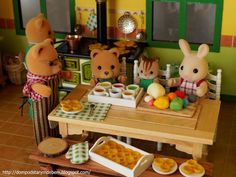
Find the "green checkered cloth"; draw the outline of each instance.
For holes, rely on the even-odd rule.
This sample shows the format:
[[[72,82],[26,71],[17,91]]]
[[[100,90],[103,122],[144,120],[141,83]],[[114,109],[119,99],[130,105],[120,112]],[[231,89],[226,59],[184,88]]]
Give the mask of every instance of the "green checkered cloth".
[[[78,113],[73,114],[69,114],[64,112],[63,111],[61,106],[57,107],[57,109],[53,112],[52,116],[60,117],[61,118],[78,119],[88,121],[101,121],[105,119],[108,112],[110,108],[111,104],[99,103],[95,103],[83,102],[84,108],[84,110]],[[90,117],[90,104],[94,104],[95,106],[95,108],[92,115]]]
[[[67,158],[65,159],[70,159],[71,163],[76,164],[81,164],[87,162],[89,159],[89,148],[87,140],[86,142],[75,144],[71,146],[65,156]]]
[[[90,31],[94,31],[97,27],[97,17],[95,13],[93,11],[91,14],[90,12],[87,22],[87,26]]]

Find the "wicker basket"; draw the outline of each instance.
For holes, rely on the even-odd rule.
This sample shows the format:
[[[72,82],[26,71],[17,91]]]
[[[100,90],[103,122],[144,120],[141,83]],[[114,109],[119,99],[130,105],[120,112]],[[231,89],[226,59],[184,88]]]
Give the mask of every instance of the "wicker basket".
[[[10,80],[13,84],[20,85],[24,84],[26,80],[26,76],[27,72],[25,69],[24,65],[21,61],[19,64],[11,64],[5,65],[6,69],[7,72]]]

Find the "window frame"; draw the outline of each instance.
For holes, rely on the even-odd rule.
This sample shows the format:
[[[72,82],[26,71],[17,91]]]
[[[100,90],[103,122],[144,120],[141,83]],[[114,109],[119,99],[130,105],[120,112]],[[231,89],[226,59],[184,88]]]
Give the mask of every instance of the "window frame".
[[[20,0],[13,0],[14,17],[15,25],[16,34],[19,35],[25,35],[25,28],[22,27],[22,20],[21,15],[22,17],[21,11],[21,7]],[[70,16],[71,32],[69,33],[74,33],[75,22],[76,20],[75,13],[75,0],[69,0],[70,6]],[[44,13],[45,18],[47,18],[47,13],[46,0],[40,0],[40,11],[43,15]],[[63,32],[65,33],[59,32],[55,32],[55,37],[58,38],[65,38],[68,32]]]
[[[187,3],[215,4],[216,6],[215,23],[214,34],[213,45],[209,44],[210,50],[211,51],[215,52],[219,52],[220,50],[220,42],[221,34],[222,22],[223,4],[223,0],[146,0],[146,18],[147,42],[149,46],[153,47],[168,48],[172,48],[176,49],[179,48],[178,41],[177,42],[173,42],[163,41],[153,40],[153,2],[158,2],[156,1],[163,2],[178,2],[180,3],[179,16],[179,38],[181,38],[185,39],[186,37],[186,27],[187,15],[186,17],[187,11]],[[197,50],[199,46],[199,44],[190,43],[190,45],[193,50]]]

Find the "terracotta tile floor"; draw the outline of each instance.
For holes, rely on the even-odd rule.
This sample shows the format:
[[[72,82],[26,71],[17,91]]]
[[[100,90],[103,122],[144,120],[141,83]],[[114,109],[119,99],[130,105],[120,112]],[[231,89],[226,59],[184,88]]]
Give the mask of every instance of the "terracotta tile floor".
[[[21,94],[22,86],[7,85],[3,88],[0,88],[0,150],[0,176],[4,176],[1,172],[4,170],[39,170],[37,163],[29,159],[28,157],[31,152],[37,148],[34,142],[32,123],[28,115],[28,109],[24,109],[24,116],[21,118],[18,107],[21,102],[20,98]],[[223,101],[221,106],[216,143],[209,148],[209,153],[206,160],[214,163],[214,177],[236,177],[236,103]],[[133,140],[133,145],[151,152],[155,152],[156,147],[156,143],[136,140]],[[164,145],[163,148],[162,154],[190,158],[190,156],[184,153],[179,152],[169,145]],[[18,176],[26,176],[24,175],[15,175]],[[95,137],[100,135],[96,134]],[[9,176],[11,175],[4,175]]]

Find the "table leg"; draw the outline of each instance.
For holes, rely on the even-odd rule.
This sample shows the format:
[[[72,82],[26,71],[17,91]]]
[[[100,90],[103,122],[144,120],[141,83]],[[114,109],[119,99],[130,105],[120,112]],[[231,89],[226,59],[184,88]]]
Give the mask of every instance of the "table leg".
[[[59,131],[62,137],[62,138],[66,138],[68,135],[68,125],[65,123],[59,122]]]
[[[201,159],[203,154],[204,146],[205,145],[201,144],[194,143],[193,145],[193,149],[192,153],[193,159],[198,160],[200,160]]]

